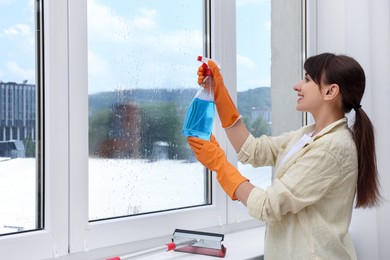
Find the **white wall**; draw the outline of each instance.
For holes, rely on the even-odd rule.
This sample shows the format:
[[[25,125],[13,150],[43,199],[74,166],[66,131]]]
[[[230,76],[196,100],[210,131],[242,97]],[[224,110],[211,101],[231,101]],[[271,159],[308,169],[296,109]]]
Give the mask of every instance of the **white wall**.
[[[385,200],[390,200],[390,161],[387,157],[390,153],[390,44],[390,0],[328,0],[324,1],[318,0],[313,1],[309,0],[309,18],[308,23],[309,31],[309,56],[323,52],[331,52],[350,55],[357,59],[366,72],[367,83],[366,90],[362,103],[362,107],[370,117],[373,122],[376,132],[376,138],[377,158],[383,197],[386,198],[379,209],[359,209],[354,211],[352,222],[350,230],[354,240],[359,259],[376,259],[385,260],[390,259],[390,247],[388,241],[390,241],[390,202]]]
[[[296,94],[293,90],[294,84],[302,79],[303,50],[302,27],[301,29],[302,19],[302,10],[301,1],[271,0],[271,7],[272,12],[271,17],[271,45],[272,51],[271,74],[272,135],[276,136],[283,133],[296,129],[302,126],[302,113],[297,113],[295,109],[287,111],[286,107],[291,108],[295,108],[296,104]]]

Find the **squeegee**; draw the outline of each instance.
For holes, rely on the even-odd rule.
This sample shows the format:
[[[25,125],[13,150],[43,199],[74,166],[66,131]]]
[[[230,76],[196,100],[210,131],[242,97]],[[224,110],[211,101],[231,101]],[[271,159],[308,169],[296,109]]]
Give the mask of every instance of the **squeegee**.
[[[194,231],[179,229],[175,229],[175,230],[172,236],[171,243],[165,244],[165,245],[149,249],[126,255],[112,257],[105,260],[122,260],[129,259],[140,256],[158,252],[163,251],[174,251],[206,255],[224,258],[226,254],[226,249],[222,243],[224,239],[224,234],[219,234],[206,232]]]

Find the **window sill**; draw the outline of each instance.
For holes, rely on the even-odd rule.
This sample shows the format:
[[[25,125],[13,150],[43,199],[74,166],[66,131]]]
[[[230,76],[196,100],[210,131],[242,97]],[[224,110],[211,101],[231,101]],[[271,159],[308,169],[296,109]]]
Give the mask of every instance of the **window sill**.
[[[241,259],[252,260],[259,260],[264,258],[262,258],[264,251],[264,238],[265,226],[260,226],[262,227],[258,227],[245,230],[227,234],[225,235],[224,244],[227,249],[226,255],[224,259],[229,260]],[[161,260],[176,259],[195,260],[210,259],[210,256],[201,255],[184,253],[171,251],[172,252],[164,252],[156,254],[141,258],[140,256],[139,260],[150,260],[159,259]]]
[[[224,245],[228,250],[224,259],[229,260],[241,259],[252,260],[261,260],[264,252],[264,242],[265,226],[256,224],[255,226],[248,226],[243,230],[227,232],[224,238]],[[60,260],[100,260],[120,255],[127,255],[135,252],[128,251],[130,245],[119,245],[114,247],[96,250],[80,253],[71,254],[57,258]],[[202,255],[170,251],[171,252],[160,252],[137,257],[136,260],[153,260],[157,259],[162,260],[174,259],[197,260],[216,258]],[[163,245],[170,238],[158,238],[160,242],[156,243],[156,241],[150,242],[140,241],[140,247],[144,249],[154,248],[147,245],[153,244],[157,246]],[[210,232],[225,233],[210,229]]]

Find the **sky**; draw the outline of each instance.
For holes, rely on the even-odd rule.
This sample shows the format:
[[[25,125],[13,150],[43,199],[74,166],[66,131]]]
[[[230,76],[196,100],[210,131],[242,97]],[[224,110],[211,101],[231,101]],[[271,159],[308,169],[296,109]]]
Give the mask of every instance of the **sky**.
[[[196,83],[196,70],[199,65],[196,60],[196,56],[203,54],[202,7],[202,0],[185,1],[179,0],[117,0],[113,1],[103,0],[88,0],[88,69],[89,93],[93,93],[110,90],[116,90],[140,88],[181,88],[198,87]],[[270,85],[270,0],[237,0],[237,82],[239,91],[257,87]],[[35,83],[34,30],[34,11],[33,0],[0,0],[0,47],[3,51],[0,57],[0,80],[4,82],[12,81],[19,82],[26,80],[30,83]]]
[[[0,49],[2,50],[0,56],[0,81],[7,82],[13,82],[22,83],[25,79],[31,84],[35,84],[35,47],[34,24],[34,0],[0,0]]]
[[[236,0],[236,10],[237,60],[237,85],[238,91],[264,86],[270,86],[271,48],[271,0]]]

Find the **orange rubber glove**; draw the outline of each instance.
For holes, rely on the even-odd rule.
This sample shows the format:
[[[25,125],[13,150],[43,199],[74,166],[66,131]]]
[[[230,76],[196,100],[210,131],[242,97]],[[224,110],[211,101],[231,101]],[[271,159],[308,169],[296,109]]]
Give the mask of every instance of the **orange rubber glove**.
[[[212,73],[214,80],[214,101],[216,105],[217,111],[223,128],[228,128],[234,125],[241,117],[241,116],[229,94],[224,82],[223,78],[218,67],[213,60],[209,60],[208,65]],[[201,86],[205,78],[205,69],[202,65],[198,69],[198,84]]]
[[[217,171],[217,179],[222,187],[229,197],[233,200],[237,200],[235,193],[238,186],[242,183],[249,180],[241,175],[237,169],[231,164],[227,160],[224,151],[220,147],[218,143],[212,134],[209,141],[194,137],[188,137],[188,142],[196,157],[204,166],[213,171]]]

